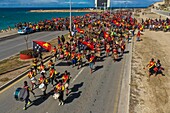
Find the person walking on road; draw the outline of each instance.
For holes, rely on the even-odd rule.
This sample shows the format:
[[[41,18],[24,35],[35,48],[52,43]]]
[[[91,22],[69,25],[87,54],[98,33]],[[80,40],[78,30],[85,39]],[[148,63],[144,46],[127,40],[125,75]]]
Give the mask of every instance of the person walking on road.
[[[65,40],[65,38],[62,34],[61,39],[64,46]]]
[[[31,82],[32,88],[32,89],[36,87],[37,85],[35,81],[36,81],[36,77],[35,79],[36,74],[33,68],[32,69],[31,67],[30,72],[29,71],[27,75]]]
[[[53,82],[57,74],[57,71],[53,68],[55,67],[51,67],[49,71],[49,81],[51,84],[53,88],[54,83]]]
[[[67,69],[62,77],[63,83],[65,87],[66,91],[66,96],[68,96],[69,92],[69,85],[71,77],[70,78],[70,73],[67,72]]]
[[[27,108],[27,105],[30,105],[32,102],[29,97],[30,97],[30,91],[35,97],[35,93],[34,93],[32,89],[31,91],[31,89],[28,85],[27,81],[24,81],[24,87],[22,87],[26,89],[28,94],[27,95],[27,96],[25,100],[25,105],[23,109],[24,110],[28,109]]]
[[[95,60],[95,56],[92,54],[91,53],[89,60],[90,73],[92,74],[92,73],[94,69]]]
[[[65,88],[62,82],[62,80],[59,80],[59,83],[55,86],[54,91],[55,93],[59,93],[59,98],[58,96],[59,102],[59,106],[62,105],[64,105],[64,92]]]

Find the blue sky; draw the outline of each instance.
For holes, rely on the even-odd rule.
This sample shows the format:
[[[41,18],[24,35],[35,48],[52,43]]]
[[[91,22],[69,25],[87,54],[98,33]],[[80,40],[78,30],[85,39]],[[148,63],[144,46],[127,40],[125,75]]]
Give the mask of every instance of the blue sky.
[[[0,7],[69,7],[69,0],[0,0]],[[153,3],[157,1],[161,1],[159,0],[111,0],[111,3],[113,7],[127,7],[136,6],[138,7],[151,5]],[[75,7],[94,7],[94,0],[72,0],[72,6]]]

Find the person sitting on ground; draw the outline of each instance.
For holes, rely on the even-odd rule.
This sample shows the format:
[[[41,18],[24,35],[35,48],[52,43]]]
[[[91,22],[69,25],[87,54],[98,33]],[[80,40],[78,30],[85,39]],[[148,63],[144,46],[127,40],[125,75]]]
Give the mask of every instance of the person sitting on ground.
[[[158,73],[159,74],[163,74],[161,75],[164,76],[163,72],[161,71],[165,69],[161,67],[161,64],[159,58],[156,63],[156,67],[154,68],[155,74],[156,77]]]
[[[149,79],[150,77],[154,72],[155,64],[154,58],[152,58],[150,62],[145,66],[148,67],[149,67]]]

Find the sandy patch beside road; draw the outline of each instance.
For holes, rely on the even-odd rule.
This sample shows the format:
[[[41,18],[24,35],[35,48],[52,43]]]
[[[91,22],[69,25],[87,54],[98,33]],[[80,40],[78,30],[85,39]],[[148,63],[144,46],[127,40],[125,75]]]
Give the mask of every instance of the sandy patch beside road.
[[[169,109],[170,101],[170,74],[169,76],[170,68],[169,70],[170,64],[170,50],[169,52],[170,46],[170,39],[169,41],[170,36],[170,32],[166,33],[159,31],[160,32],[150,31],[146,30],[142,36],[143,41],[139,42],[134,42],[133,50],[132,65],[132,69],[131,88],[130,110],[130,113],[170,113],[170,107]],[[148,78],[148,70],[142,68],[149,62],[151,58],[154,58],[155,60],[160,59],[161,62],[163,67],[166,68],[164,72],[165,76],[159,75],[155,77],[156,76],[151,76],[150,81]]]

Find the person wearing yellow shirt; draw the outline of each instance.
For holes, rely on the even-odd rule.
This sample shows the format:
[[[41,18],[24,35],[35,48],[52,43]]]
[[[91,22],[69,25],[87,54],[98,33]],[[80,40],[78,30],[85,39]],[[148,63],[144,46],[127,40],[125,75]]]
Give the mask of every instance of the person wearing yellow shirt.
[[[30,69],[30,72],[29,71],[27,75],[31,82],[31,85],[32,85],[32,89],[38,85],[35,82],[33,82],[33,80],[36,81],[35,75],[36,76],[36,73],[34,72],[34,69],[32,68]],[[34,79],[33,78],[34,78]],[[33,80],[32,79],[33,79]]]
[[[64,105],[64,92],[65,88],[63,82],[62,84],[62,80],[60,80],[56,86],[54,88],[54,93],[59,93],[59,98],[58,96],[59,101],[59,105]]]
[[[92,72],[94,69],[94,67],[93,67],[95,63],[95,56],[92,54],[91,53],[89,60],[89,64],[91,75],[92,73]]]
[[[53,87],[54,84],[53,83],[55,77],[57,73],[55,69],[53,68],[55,67],[51,67],[49,71],[49,81]]]
[[[41,74],[41,72],[46,70],[46,68],[43,62],[42,63],[41,61],[40,66],[38,66],[38,70]]]
[[[80,64],[82,68],[82,54],[80,53],[78,53],[76,58],[77,58],[78,65],[77,69],[79,69]]]

